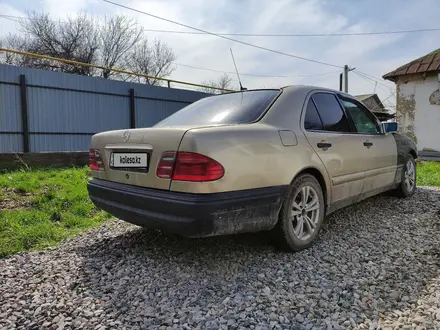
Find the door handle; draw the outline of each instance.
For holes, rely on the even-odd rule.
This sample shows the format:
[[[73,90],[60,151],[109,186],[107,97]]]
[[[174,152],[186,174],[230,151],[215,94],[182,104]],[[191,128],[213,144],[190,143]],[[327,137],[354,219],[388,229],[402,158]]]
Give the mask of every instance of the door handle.
[[[329,148],[333,145],[332,144],[327,142],[319,142],[318,144],[317,142],[317,147],[320,148],[324,149]]]
[[[372,146],[373,146],[373,142],[369,141],[365,141],[364,143],[363,141],[363,145],[368,148]]]

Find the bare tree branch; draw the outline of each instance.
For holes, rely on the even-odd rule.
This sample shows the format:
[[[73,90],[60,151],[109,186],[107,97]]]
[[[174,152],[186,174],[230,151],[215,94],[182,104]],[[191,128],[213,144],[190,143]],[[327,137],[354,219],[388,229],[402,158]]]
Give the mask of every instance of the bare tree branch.
[[[3,45],[7,48],[91,64],[96,64],[109,69],[96,69],[84,66],[64,63],[56,61],[11,54],[2,55],[0,61],[9,64],[83,75],[94,75],[127,81],[136,81],[152,85],[160,85],[161,81],[155,78],[167,78],[175,69],[172,63],[176,57],[171,48],[166,44],[156,40],[150,45],[147,39],[142,39],[143,29],[137,25],[135,20],[123,16],[107,17],[102,25],[97,18],[90,17],[85,14],[80,14],[65,21],[54,22],[47,13],[29,12],[27,18],[20,20],[21,34],[7,36],[1,40]],[[117,68],[133,71],[154,77],[150,78],[134,77],[129,75],[115,73],[110,69]]]
[[[142,38],[143,29],[137,26],[137,24],[135,20],[122,16],[115,16],[105,20],[104,25],[100,30],[101,58],[100,62],[102,66],[110,68],[118,67],[122,66],[122,61],[126,55]],[[107,79],[114,74],[111,70],[103,70],[102,76]]]
[[[11,33],[1,39],[0,40],[0,44],[2,48],[13,49],[21,51],[27,51],[27,46],[30,42],[26,38],[19,35]],[[18,66],[28,66],[30,60],[28,57],[16,54],[5,52],[2,56],[0,60],[1,63]]]
[[[216,89],[212,89],[215,88],[228,89],[232,89],[231,85],[232,79],[225,73],[217,82],[212,80],[206,81],[202,81],[201,84],[202,85],[213,87],[214,88],[205,87],[201,87],[197,90],[205,93],[216,94],[220,94],[226,92]]]
[[[172,63],[176,58],[171,48],[167,45],[156,39],[151,47],[148,41],[149,40],[145,39],[138,44],[137,44],[126,58],[127,67],[132,71],[155,77],[151,78],[135,77],[134,80],[143,83],[151,85],[161,85],[161,80],[155,79],[156,78],[165,78],[171,75],[175,68]]]
[[[92,64],[96,63],[99,44],[98,32],[96,26],[96,22],[85,14],[81,14],[73,18],[70,17],[66,22],[62,22],[56,23],[51,20],[48,14],[44,13],[40,14],[33,12],[28,13],[28,20],[22,20],[20,24],[24,35],[29,41],[26,45],[26,51],[54,57]],[[83,75],[93,75],[93,68],[62,63],[54,61],[40,60],[35,60],[32,66],[43,69],[72,73]]]

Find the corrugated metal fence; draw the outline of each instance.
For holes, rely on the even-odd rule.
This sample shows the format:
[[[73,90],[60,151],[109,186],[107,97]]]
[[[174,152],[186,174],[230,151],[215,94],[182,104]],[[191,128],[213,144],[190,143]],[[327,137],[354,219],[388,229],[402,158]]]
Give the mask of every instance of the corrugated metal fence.
[[[419,157],[424,160],[427,161],[433,161],[440,162],[440,152],[430,151],[420,151],[419,153]]]
[[[193,91],[131,83],[92,77],[88,77],[6,65],[0,64],[0,153],[58,151],[87,151],[91,136],[95,133],[108,130],[151,126],[187,105],[209,94]]]

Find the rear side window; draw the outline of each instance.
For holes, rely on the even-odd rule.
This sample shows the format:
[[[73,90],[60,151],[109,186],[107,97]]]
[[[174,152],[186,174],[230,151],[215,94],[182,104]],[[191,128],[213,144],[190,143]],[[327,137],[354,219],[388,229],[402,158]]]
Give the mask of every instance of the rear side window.
[[[335,95],[328,93],[315,93],[312,97],[316,105],[317,109],[322,121],[325,131],[346,132],[351,132],[347,117],[345,115]]]
[[[305,118],[304,123],[304,128],[307,130],[323,130],[323,125],[321,119],[319,115],[316,107],[312,99],[310,99],[307,106]]]
[[[238,92],[203,98],[187,106],[161,121],[154,127],[186,126],[234,124],[238,124],[249,123],[257,120],[265,111],[270,104],[279,94],[280,90],[259,90],[255,91]]]

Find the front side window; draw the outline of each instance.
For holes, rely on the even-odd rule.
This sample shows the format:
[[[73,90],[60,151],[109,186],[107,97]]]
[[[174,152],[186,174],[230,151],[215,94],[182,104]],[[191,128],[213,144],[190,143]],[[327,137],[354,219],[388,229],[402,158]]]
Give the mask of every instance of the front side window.
[[[316,105],[318,112],[323,124],[325,131],[344,132],[351,132],[351,129],[348,120],[343,111],[335,95],[330,93],[314,93],[312,98]]]
[[[366,109],[360,105],[352,101],[346,99],[342,99],[343,104],[346,110],[348,115],[351,118],[358,133],[371,134],[377,134],[381,132],[379,125],[373,114]]]
[[[267,108],[279,94],[281,90],[257,90],[255,91],[237,92],[207,97],[199,100],[187,106],[161,121],[154,127],[198,126],[201,125],[225,125],[251,123],[260,118],[264,113]]]

